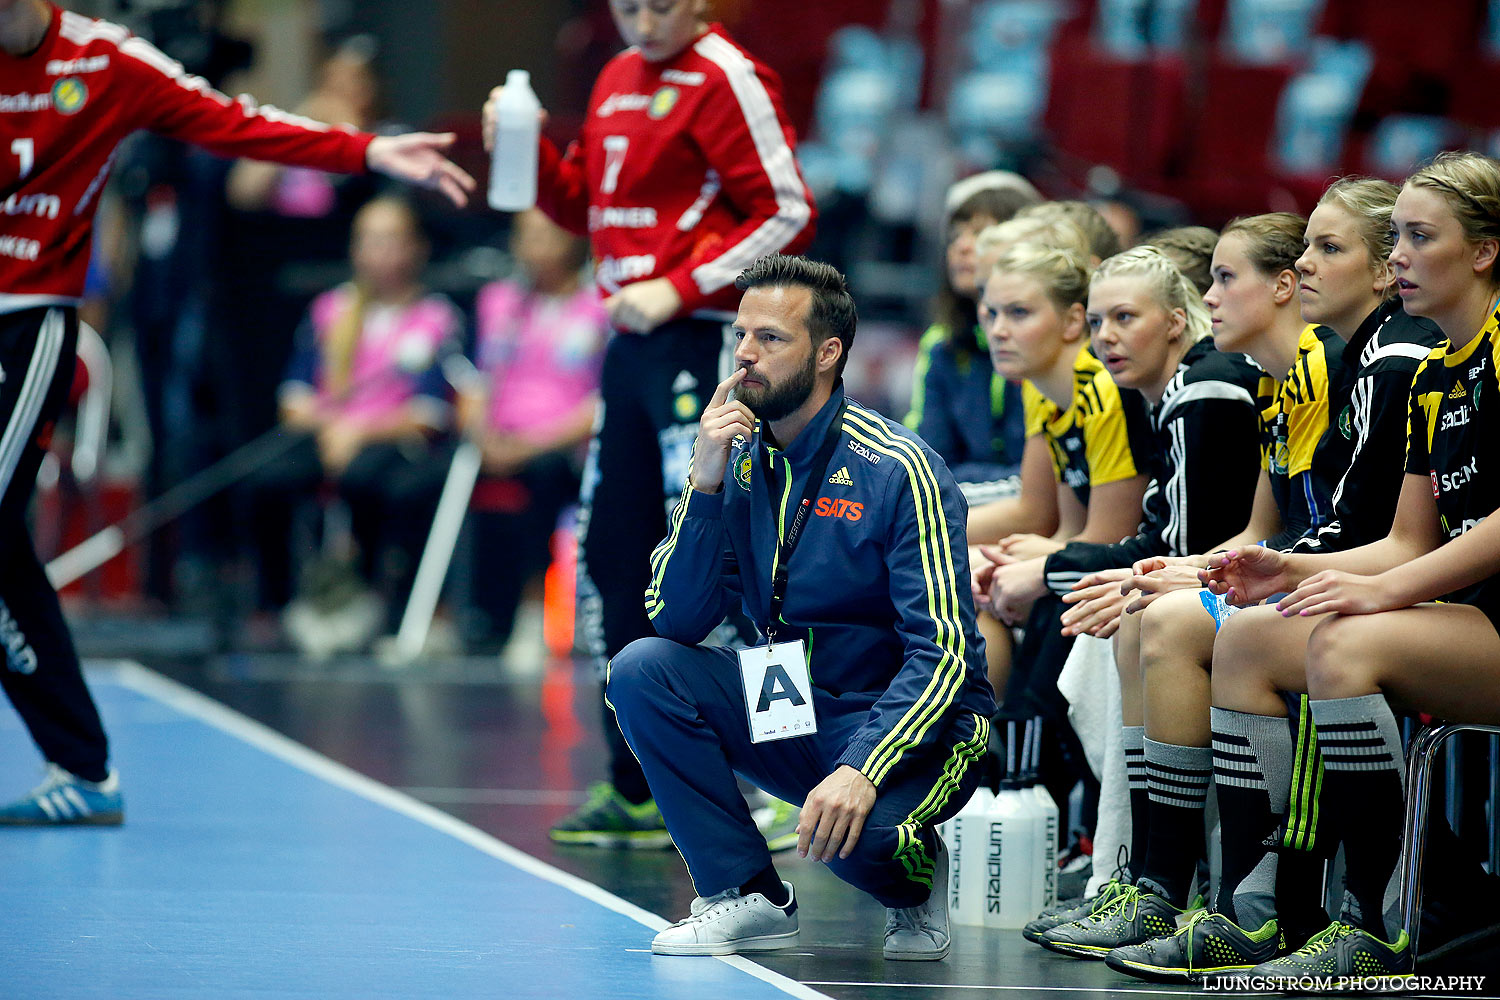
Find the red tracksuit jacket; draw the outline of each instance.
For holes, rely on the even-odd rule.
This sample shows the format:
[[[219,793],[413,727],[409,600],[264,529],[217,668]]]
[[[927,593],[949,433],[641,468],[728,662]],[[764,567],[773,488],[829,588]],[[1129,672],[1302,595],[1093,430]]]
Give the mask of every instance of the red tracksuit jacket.
[[[591,237],[599,285],[610,295],[629,283],[665,276],[682,296],[682,315],[704,310],[733,312],[739,302],[733,279],[758,258],[771,252],[798,253],[811,241],[815,208],[793,156],[794,137],[783,108],[778,77],[728,39],[716,23],[673,60],[649,63],[632,47],[608,62],[595,85],[580,137],[563,156],[545,137],[540,146],[538,206],[566,229]]]
[[[46,36],[37,51],[20,58],[0,53],[0,313],[27,307],[75,302],[83,292],[95,210],[120,140],[141,128],[198,145],[221,155],[251,157],[342,173],[363,172],[370,135],[290,115],[268,106],[258,108],[247,96],[233,101],[123,27],[55,8]]]

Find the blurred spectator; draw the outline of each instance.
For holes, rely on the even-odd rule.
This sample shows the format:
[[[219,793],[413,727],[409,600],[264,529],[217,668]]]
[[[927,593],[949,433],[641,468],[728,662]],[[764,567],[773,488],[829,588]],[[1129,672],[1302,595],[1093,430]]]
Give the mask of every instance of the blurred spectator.
[[[1123,248],[1119,235],[1094,206],[1082,201],[1068,200],[1045,202],[1022,209],[1018,214],[1020,218],[1049,220],[1059,218],[1070,221],[1082,231],[1088,240],[1092,259],[1091,264],[1096,267],[1104,260],[1119,253]]]
[[[549,542],[561,510],[578,499],[581,449],[588,439],[598,410],[600,367],[610,325],[596,288],[581,279],[588,252],[587,243],[559,228],[537,209],[517,215],[510,245],[520,276],[484,286],[476,302],[477,349],[480,377],[460,394],[460,426],[483,450],[483,475],[476,488],[472,520],[475,557],[472,590],[476,624],[467,642],[471,648],[498,650],[508,639],[523,592],[550,562]]]
[[[212,443],[225,452],[263,432],[276,423],[275,389],[293,347],[290,339],[313,296],[343,276],[354,213],[380,191],[380,179],[370,175],[337,175],[240,160],[222,183],[227,205],[213,249],[217,259],[202,348],[202,392],[218,406]],[[354,41],[337,50],[321,68],[315,90],[294,109],[299,114],[374,131],[380,100],[371,44]]]
[[[345,176],[260,161],[242,160],[236,163],[227,178],[226,195],[231,206],[242,211],[269,210],[280,216],[292,218],[326,218],[335,212],[340,202],[338,187],[348,182]],[[316,87],[294,110],[297,115],[332,124],[347,124],[366,132],[375,129],[380,98],[379,83],[374,64],[375,49],[373,39],[359,35],[340,46],[320,67]]]
[[[1017,473],[1024,437],[1019,391],[994,372],[977,319],[976,302],[982,277],[976,273],[976,238],[982,230],[1012,218],[1020,208],[1038,203],[1039,196],[1022,177],[1002,171],[993,171],[953,184],[947,199],[948,217],[944,276],[932,324],[922,338],[914,379],[912,408],[904,420],[945,460],[972,503],[993,498],[995,486]]]
[[[435,487],[421,492],[406,488],[417,468],[441,464],[430,444],[449,424],[450,409],[440,361],[460,345],[462,318],[447,298],[426,293],[420,282],[428,246],[412,207],[392,197],[370,202],[356,215],[350,247],[354,280],[316,297],[297,336],[297,346],[279,395],[282,425],[298,439],[287,455],[249,479],[256,541],[261,554],[261,605],[265,610],[283,607],[291,595],[291,532],[295,507],[330,481],[348,507],[360,577],[384,596],[392,610],[403,605],[442,481],[441,472],[423,477]]]
[[[1138,242],[1141,231],[1141,221],[1139,212],[1126,200],[1112,199],[1094,200],[1090,204],[1114,232],[1122,249],[1133,246]]]

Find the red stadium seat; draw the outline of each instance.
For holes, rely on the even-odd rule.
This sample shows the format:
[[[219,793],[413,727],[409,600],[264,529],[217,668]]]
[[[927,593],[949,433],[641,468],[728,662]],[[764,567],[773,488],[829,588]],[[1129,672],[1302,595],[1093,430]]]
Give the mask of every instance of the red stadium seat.
[[[1206,68],[1197,103],[1190,113],[1195,126],[1190,138],[1184,195],[1205,219],[1264,211],[1272,184],[1269,151],[1279,96],[1296,68],[1290,65],[1248,66],[1214,58]]]
[[[1401,112],[1434,114],[1451,113],[1445,106],[1447,99],[1464,100],[1464,90],[1479,91],[1468,99],[1491,94],[1469,73],[1477,57],[1477,42],[1483,35],[1486,4],[1469,0],[1446,0],[1422,5],[1414,25],[1414,7],[1406,0],[1328,0],[1319,26],[1321,34],[1342,38],[1358,38],[1369,44],[1375,55],[1375,66],[1365,96],[1365,109],[1378,113]]]
[[[1057,148],[1072,156],[1111,167],[1130,183],[1153,187],[1160,185],[1183,141],[1186,66],[1179,56],[1163,56],[1129,62],[1102,53],[1090,43],[1081,42],[1066,48],[1054,47],[1046,122]]]

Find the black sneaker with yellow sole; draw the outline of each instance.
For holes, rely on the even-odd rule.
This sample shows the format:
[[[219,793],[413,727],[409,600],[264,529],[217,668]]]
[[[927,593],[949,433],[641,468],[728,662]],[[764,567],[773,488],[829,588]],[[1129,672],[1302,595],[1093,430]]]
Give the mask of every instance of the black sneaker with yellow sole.
[[[1222,914],[1201,909],[1173,934],[1114,949],[1105,957],[1106,964],[1117,972],[1148,981],[1172,983],[1196,983],[1223,973],[1245,972],[1278,956],[1284,950],[1284,940],[1274,918],[1253,932],[1245,931]]]
[[[598,782],[590,788],[588,800],[582,807],[553,826],[549,832],[550,839],[557,843],[611,848],[660,849],[670,847],[672,843],[661,814],[653,799],[639,804],[630,803],[607,782]]]
[[[1297,950],[1287,955],[1256,966],[1247,973],[1251,980],[1271,984],[1287,992],[1327,992],[1339,989],[1366,992],[1403,990],[1413,978],[1414,959],[1406,931],[1402,930],[1394,943],[1388,943],[1361,929],[1343,921],[1335,921]]]
[[[1038,943],[1051,950],[1071,956],[1103,960],[1113,949],[1173,934],[1178,928],[1177,920],[1185,913],[1161,896],[1132,885],[1123,887],[1113,900],[1092,914],[1082,919],[1056,926],[1040,935]]]

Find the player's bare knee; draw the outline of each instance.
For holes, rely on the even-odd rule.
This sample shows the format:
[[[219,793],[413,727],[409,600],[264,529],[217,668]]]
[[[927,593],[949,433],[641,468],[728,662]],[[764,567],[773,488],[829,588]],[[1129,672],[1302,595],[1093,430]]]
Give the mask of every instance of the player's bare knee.
[[[1195,591],[1179,591],[1164,596],[1150,605],[1141,613],[1140,638],[1140,667],[1143,679],[1180,668],[1183,650],[1191,646],[1190,637],[1194,625],[1193,616],[1207,616]]]
[[[1315,699],[1354,697],[1371,693],[1379,688],[1376,682],[1382,658],[1378,642],[1369,633],[1368,622],[1358,617],[1328,615],[1316,625],[1308,642],[1306,663],[1308,694]]]

